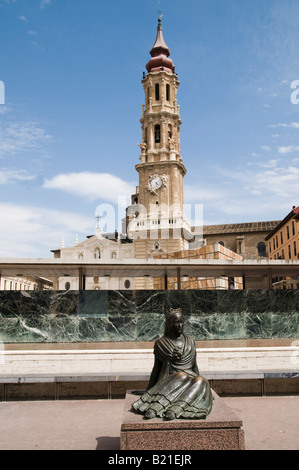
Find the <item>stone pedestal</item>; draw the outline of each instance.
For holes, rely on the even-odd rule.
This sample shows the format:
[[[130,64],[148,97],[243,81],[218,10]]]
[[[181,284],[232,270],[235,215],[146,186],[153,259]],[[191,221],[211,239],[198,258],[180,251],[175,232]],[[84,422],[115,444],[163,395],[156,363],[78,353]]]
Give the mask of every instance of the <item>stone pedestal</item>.
[[[204,420],[188,420],[184,419],[178,420],[168,421],[161,419],[144,420],[144,416],[131,411],[131,404],[139,398],[131,392],[127,392],[124,409],[120,438],[120,442],[121,450],[236,450],[245,450],[245,445],[244,432],[242,426],[242,422],[234,412],[225,404],[224,404],[219,396],[213,392],[214,398],[213,407],[209,416]]]

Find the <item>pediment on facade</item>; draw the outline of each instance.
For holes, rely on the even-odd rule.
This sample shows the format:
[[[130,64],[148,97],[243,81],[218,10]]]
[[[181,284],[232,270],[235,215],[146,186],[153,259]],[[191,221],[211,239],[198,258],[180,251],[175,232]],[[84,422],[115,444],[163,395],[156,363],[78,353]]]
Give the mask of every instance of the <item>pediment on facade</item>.
[[[116,246],[116,242],[105,238],[94,235],[86,240],[85,240],[77,245],[76,246],[77,250],[79,248],[95,248],[100,246],[107,247],[114,247]]]

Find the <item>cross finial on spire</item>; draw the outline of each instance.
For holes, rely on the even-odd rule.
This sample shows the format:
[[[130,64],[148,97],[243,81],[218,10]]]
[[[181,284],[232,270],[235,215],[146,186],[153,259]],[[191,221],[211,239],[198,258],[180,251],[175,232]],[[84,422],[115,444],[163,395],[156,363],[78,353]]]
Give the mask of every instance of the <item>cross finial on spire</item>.
[[[152,59],[146,64],[146,68],[148,72],[152,72],[162,70],[169,72],[174,72],[174,67],[172,59],[168,59],[170,55],[170,51],[164,40],[163,35],[161,18],[163,17],[161,10],[159,9],[158,13],[159,13],[157,32],[155,43],[150,52]]]
[[[158,3],[159,7],[158,12],[157,12],[159,16],[158,17],[158,21],[161,22],[161,18],[165,15],[162,14],[160,0],[158,0]]]

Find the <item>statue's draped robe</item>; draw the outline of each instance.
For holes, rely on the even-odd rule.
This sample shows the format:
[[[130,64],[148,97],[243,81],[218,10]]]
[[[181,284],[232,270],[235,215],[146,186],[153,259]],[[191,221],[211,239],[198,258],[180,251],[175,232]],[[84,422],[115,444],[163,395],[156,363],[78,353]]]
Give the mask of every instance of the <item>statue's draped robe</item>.
[[[209,383],[205,378],[199,376],[196,360],[196,349],[194,340],[190,336],[183,335],[184,343],[181,348],[176,347],[172,340],[164,336],[156,341],[154,346],[155,364],[151,376],[148,389],[132,406],[134,410],[144,413],[150,410],[154,411],[157,417],[163,417],[167,411],[172,411],[176,418],[189,418],[205,419],[211,410],[213,400]]]

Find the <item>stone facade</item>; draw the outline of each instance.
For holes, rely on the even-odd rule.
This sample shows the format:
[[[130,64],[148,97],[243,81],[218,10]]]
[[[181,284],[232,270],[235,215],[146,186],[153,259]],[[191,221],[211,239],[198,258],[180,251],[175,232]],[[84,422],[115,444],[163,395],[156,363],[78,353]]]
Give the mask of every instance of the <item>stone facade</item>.
[[[54,257],[66,260],[82,259],[87,261],[96,259],[109,260],[126,259],[130,259],[134,258],[134,247],[131,241],[117,236],[117,234],[110,238],[107,236],[102,236],[98,228],[94,236],[88,237],[85,241],[78,243],[73,247],[62,247],[57,250],[53,250]],[[134,278],[93,277],[95,278],[85,278],[85,290],[134,289]],[[79,290],[79,277],[60,277],[55,279],[54,285],[54,289],[59,290]]]
[[[47,290],[52,289],[53,284],[51,280],[44,279],[40,278],[31,278],[19,276],[19,277],[0,277],[0,291],[25,290],[33,291],[34,290]]]

